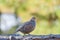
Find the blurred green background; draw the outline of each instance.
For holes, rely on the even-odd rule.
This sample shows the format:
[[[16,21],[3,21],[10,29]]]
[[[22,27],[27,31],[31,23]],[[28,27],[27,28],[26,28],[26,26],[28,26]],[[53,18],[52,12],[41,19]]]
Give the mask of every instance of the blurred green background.
[[[30,20],[31,17],[34,16],[37,18],[36,21],[36,27],[34,31],[30,33],[33,34],[39,35],[48,34],[60,34],[60,18],[59,20],[60,16],[60,0],[0,0],[0,10],[3,12],[14,12],[16,7],[17,9],[17,15],[22,18],[22,22],[26,22],[26,21]],[[58,20],[54,21],[56,22],[54,23],[49,23],[48,18],[49,13],[55,14],[54,13],[56,12],[57,17],[58,15]],[[52,24],[52,26],[50,25]],[[51,27],[51,28],[50,29],[50,27]]]

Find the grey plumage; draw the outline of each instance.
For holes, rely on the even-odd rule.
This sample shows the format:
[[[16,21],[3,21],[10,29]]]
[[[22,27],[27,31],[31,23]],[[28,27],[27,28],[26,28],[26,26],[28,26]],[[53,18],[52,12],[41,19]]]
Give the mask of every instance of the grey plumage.
[[[21,28],[20,26],[16,31],[16,32],[20,31],[21,32],[24,34],[28,34],[34,30],[36,25],[35,18],[36,17],[31,17],[33,18],[29,21],[23,24]]]

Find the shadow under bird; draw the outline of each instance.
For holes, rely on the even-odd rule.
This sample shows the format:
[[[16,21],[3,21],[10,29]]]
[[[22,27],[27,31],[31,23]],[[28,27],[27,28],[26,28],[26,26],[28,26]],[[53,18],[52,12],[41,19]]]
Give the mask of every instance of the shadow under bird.
[[[21,32],[25,35],[25,34],[29,34],[31,32],[35,29],[36,23],[35,19],[37,18],[33,17],[32,17],[30,21],[24,23],[21,27],[17,28],[16,32],[20,31]]]

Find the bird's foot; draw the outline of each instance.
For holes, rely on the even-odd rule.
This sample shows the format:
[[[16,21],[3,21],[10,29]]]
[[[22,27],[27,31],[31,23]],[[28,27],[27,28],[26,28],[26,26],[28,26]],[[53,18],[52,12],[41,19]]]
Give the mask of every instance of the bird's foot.
[[[27,35],[25,34],[22,36],[25,37]]]
[[[22,36],[25,37],[25,35]]]
[[[28,35],[24,34],[23,37],[27,36],[31,36],[31,34],[26,34]]]
[[[31,36],[31,34],[28,34],[28,36]]]

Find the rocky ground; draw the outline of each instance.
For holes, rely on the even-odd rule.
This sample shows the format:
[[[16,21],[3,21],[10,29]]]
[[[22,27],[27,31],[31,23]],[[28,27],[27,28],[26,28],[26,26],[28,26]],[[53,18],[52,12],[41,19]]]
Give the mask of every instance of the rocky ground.
[[[28,35],[22,36],[13,34],[11,35],[0,35],[0,40],[60,40],[60,35],[51,35],[53,34],[47,35]]]

